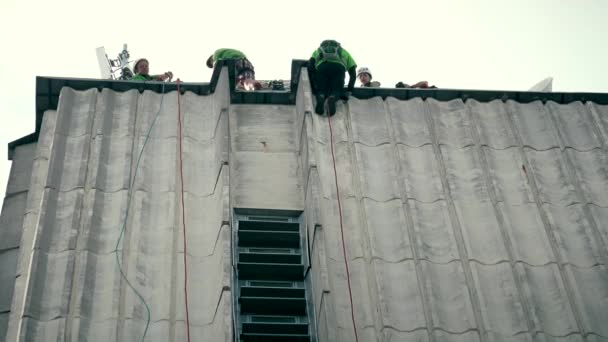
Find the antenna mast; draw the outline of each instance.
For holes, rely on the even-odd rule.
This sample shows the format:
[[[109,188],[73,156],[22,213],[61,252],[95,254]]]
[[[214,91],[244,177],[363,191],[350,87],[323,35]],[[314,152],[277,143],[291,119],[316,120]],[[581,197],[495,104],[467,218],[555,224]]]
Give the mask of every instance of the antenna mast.
[[[128,80],[133,77],[133,73],[128,66],[130,56],[127,47],[126,42],[123,46],[123,50],[118,54],[117,59],[110,59],[107,54],[103,46],[96,49],[96,52],[102,78],[106,79],[121,80]]]

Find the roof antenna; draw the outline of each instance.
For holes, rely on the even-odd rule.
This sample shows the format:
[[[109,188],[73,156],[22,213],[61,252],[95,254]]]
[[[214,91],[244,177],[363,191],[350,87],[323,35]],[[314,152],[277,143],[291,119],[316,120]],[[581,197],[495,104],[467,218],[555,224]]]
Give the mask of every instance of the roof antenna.
[[[130,56],[127,47],[126,42],[123,46],[123,50],[118,55],[117,59],[110,59],[107,54],[103,46],[96,49],[97,58],[99,65],[102,79],[123,80],[129,80],[133,77],[133,73],[128,66]]]

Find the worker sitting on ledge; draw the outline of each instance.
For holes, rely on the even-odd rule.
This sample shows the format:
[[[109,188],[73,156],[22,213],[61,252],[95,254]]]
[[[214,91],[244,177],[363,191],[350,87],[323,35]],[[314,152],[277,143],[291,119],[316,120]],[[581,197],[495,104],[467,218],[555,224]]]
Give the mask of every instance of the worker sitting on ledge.
[[[149,75],[149,63],[147,59],[141,58],[136,61],[134,65],[134,71],[135,75],[130,79],[133,81],[167,81],[165,80],[171,81],[173,74],[170,70],[162,74],[156,75]]]

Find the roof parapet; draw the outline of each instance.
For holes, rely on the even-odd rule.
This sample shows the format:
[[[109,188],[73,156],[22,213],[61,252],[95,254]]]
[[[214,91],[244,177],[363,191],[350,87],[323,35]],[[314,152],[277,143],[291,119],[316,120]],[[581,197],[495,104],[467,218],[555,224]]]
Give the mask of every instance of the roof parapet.
[[[474,99],[481,102],[489,102],[495,100],[505,101],[510,100],[522,103],[537,101],[547,102],[551,101],[561,104],[565,104],[577,101],[586,102],[588,101],[604,105],[608,104],[608,93],[584,93],[546,92],[483,90],[466,90],[434,88],[430,89],[382,88],[355,88],[352,95],[360,99],[366,99],[378,96],[383,98],[392,97],[401,100],[408,100],[414,98],[433,98],[440,101],[447,101],[458,99],[465,101],[469,99]],[[8,143],[8,159],[12,160],[15,148],[20,145],[37,142],[45,110],[57,110],[60,92],[63,87],[69,87],[76,90],[86,90],[95,88],[100,91],[105,88],[120,92],[136,89],[140,92],[148,90],[160,93],[164,87],[165,92],[177,90],[177,84],[152,81],[147,82],[135,81],[46,77],[38,76],[36,80],[36,113],[35,132]],[[307,66],[307,61],[293,59],[291,67],[290,91],[277,91],[267,90],[251,92],[235,91],[235,69],[233,60],[226,60],[216,63],[210,82],[206,83],[195,83],[187,82],[179,84],[182,93],[189,91],[201,95],[207,95],[215,92],[220,76],[222,68],[226,65],[229,74],[230,102],[236,104],[295,104],[301,70]]]

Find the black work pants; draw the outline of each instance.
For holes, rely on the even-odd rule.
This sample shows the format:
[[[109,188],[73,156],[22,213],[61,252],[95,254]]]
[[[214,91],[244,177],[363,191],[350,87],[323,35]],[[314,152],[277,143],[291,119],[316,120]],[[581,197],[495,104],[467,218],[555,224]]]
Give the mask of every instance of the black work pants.
[[[325,62],[318,66],[315,73],[315,85],[317,95],[322,95],[326,97],[331,96],[340,97],[343,93],[345,78],[345,69],[343,65],[337,63]]]
[[[237,78],[242,75],[244,79],[251,79],[255,80],[255,75],[254,68],[250,61],[248,59],[244,58],[245,59],[237,59],[235,63],[236,72]]]

